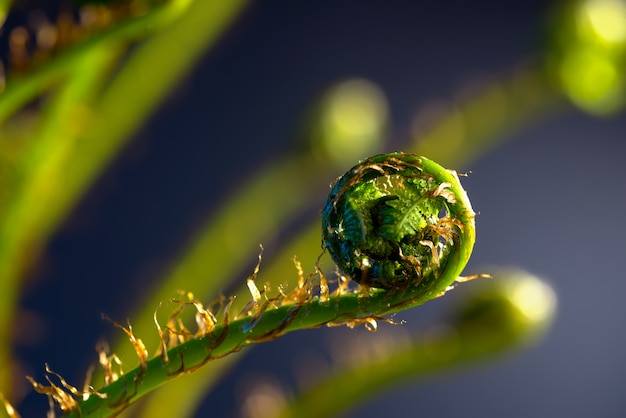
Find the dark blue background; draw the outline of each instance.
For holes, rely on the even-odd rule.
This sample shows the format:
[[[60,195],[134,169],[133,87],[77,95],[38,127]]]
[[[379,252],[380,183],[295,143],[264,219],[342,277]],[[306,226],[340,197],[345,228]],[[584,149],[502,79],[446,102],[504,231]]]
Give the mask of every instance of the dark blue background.
[[[539,51],[546,4],[542,1],[488,2],[449,1],[331,2],[258,1],[252,5],[100,179],[49,244],[40,269],[32,276],[20,303],[40,317],[45,331],[38,341],[17,347],[29,374],[40,376],[46,361],[72,382],[82,382],[84,369],[93,361],[95,341],[117,332],[99,318],[102,311],[115,318],[124,318],[142,294],[231,188],[292,147],[305,110],[325,87],[348,76],[365,77],[380,85],[390,100],[394,149],[408,133],[416,109],[429,100],[454,97],[456,91],[479,77],[506,73]],[[464,181],[479,216],[478,239],[472,267],[491,264],[520,266],[549,280],[559,296],[559,315],[552,331],[537,348],[481,366],[400,387],[352,412],[351,417],[405,416],[610,417],[626,415],[626,361],[623,356],[626,283],[623,265],[626,224],[626,181],[622,167],[625,148],[626,118],[597,119],[571,109],[510,135],[499,147],[468,166],[474,173]],[[346,329],[297,333],[255,348],[206,402],[198,416],[227,417],[236,415],[244,384],[251,376],[274,375],[289,387],[302,350],[326,350],[331,339],[350,335]],[[424,325],[446,302],[438,301],[403,316],[413,325]],[[43,416],[47,403],[43,396],[28,396],[22,410],[25,416]],[[234,160],[241,170],[225,178]]]

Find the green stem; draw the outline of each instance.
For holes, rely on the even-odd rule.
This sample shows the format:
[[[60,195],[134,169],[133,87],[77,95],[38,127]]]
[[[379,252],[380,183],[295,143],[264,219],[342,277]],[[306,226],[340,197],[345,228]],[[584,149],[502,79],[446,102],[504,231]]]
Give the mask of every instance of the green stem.
[[[227,320],[203,337],[189,340],[168,351],[166,356],[160,356],[133,370],[99,391],[103,396],[93,396],[81,403],[72,416],[101,417],[119,413],[133,402],[168,381],[182,374],[191,372],[211,361],[237,351],[250,344],[271,340],[292,331],[318,327],[329,324],[357,324],[420,305],[445,293],[459,277],[469,258],[474,242],[474,214],[468,199],[455,174],[424,158],[419,158],[419,167],[438,184],[445,184],[455,197],[447,200],[450,217],[458,222],[458,235],[450,249],[445,267],[423,277],[417,282],[410,282],[411,286],[399,286],[388,291],[378,289],[362,290],[358,292],[343,290],[332,296],[325,295],[320,284],[320,297],[311,297],[312,289],[299,286],[291,294],[264,302],[253,295],[253,307],[244,313],[244,317],[231,322]],[[392,154],[391,158],[414,162],[417,157],[403,154]],[[381,161],[388,156],[379,156],[367,161]],[[306,286],[313,285],[309,281]]]
[[[206,337],[191,340],[168,351],[169,361],[165,361],[160,356],[147,362],[145,369],[139,367],[125,374],[118,380],[97,392],[107,395],[106,400],[94,395],[80,404],[80,411],[75,411],[68,416],[85,418],[110,416],[123,410],[131,403],[170,380],[184,373],[189,373],[211,361],[237,351],[248,345],[272,339],[289,332],[318,327],[332,323],[353,322],[389,314],[423,304],[432,298],[431,292],[422,287],[401,293],[397,291],[395,296],[386,291],[375,291],[363,298],[356,293],[350,293],[332,297],[326,302],[315,299],[305,305],[293,304],[267,310],[258,317],[245,318],[217,328]]]

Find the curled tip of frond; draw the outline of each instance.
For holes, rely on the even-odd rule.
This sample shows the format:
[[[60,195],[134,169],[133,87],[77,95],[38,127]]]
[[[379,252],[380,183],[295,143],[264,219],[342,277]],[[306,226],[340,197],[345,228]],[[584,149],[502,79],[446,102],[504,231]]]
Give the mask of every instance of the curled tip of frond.
[[[474,241],[474,220],[475,214],[455,172],[444,168],[425,157],[397,152],[374,156],[361,161],[337,180],[333,186],[325,204],[322,215],[323,247],[327,249],[340,270],[357,282],[368,286],[387,290],[420,286],[427,287],[436,295],[452,283],[469,257]]]

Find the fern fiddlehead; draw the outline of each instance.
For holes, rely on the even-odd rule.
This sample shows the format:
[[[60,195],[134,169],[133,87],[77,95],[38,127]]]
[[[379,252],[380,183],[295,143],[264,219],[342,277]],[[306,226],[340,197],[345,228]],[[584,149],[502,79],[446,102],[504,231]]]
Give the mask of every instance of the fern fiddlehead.
[[[261,293],[254,283],[255,274],[246,281],[253,299],[240,313],[229,312],[230,303],[223,303],[212,312],[190,296],[189,302],[174,302],[180,305],[163,328],[155,321],[162,341],[160,354],[150,360],[142,342],[128,329],[121,327],[129,337],[140,359],[140,367],[125,373],[110,374],[105,386],[95,391],[90,389],[82,393],[73,387],[67,394],[68,384],[45,386],[32,381],[36,390],[56,400],[69,417],[103,417],[116,415],[141,397],[168,381],[252,344],[271,340],[288,332],[322,326],[369,324],[375,327],[375,321],[386,315],[416,306],[444,294],[458,278],[468,260],[474,244],[474,212],[456,174],[425,158],[403,153],[393,153],[369,158],[359,163],[335,183],[325,205],[322,222],[324,244],[341,270],[363,286],[358,290],[351,289],[342,279],[331,292],[322,273],[305,277],[300,274],[297,286],[290,292],[280,291],[276,297],[269,297],[267,289]],[[178,322],[177,316],[184,306],[195,306],[198,329],[194,334]],[[114,356],[101,355],[105,360],[103,367],[110,370]]]
[[[362,161],[337,181],[328,197],[323,213],[323,233],[324,245],[329,251],[334,261],[343,272],[359,283],[373,287],[388,289],[419,284],[430,276],[437,279],[444,274],[451,260],[457,256],[453,252],[463,251],[465,261],[471,250],[474,240],[473,212],[466,195],[460,187],[456,174],[423,157],[401,153],[394,153],[375,156]]]

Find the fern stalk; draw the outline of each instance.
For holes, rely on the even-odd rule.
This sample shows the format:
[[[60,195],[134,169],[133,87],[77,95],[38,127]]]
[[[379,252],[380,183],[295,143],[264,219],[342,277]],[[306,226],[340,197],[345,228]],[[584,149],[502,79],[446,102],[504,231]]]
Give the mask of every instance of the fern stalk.
[[[446,248],[440,249],[441,255],[432,254],[428,259],[438,261],[427,269],[414,265],[419,275],[411,275],[411,280],[397,282],[394,288],[391,281],[385,282],[386,289],[373,288],[362,278],[360,291],[351,290],[342,277],[332,294],[322,272],[306,277],[299,275],[298,284],[288,295],[281,291],[277,296],[264,298],[254,282],[258,269],[246,282],[253,298],[240,313],[231,316],[230,303],[222,304],[223,321],[218,325],[217,314],[205,308],[194,298],[188,295],[189,302],[180,302],[180,309],[175,309],[164,328],[157,324],[162,344],[160,355],[148,361],[148,354],[142,341],[135,337],[130,326],[124,330],[129,337],[140,361],[140,366],[123,375],[111,374],[111,358],[103,362],[107,385],[96,392],[90,390],[82,394],[83,401],[68,400],[56,385],[44,386],[33,381],[36,390],[49,395],[59,402],[62,410],[76,417],[100,417],[116,415],[138,399],[166,382],[183,374],[192,372],[213,360],[221,358],[251,344],[271,340],[289,332],[329,325],[343,325],[354,326],[360,324],[375,326],[376,320],[390,314],[417,306],[446,293],[459,277],[470,256],[475,239],[473,210],[456,174],[425,158],[401,153],[393,153],[364,160],[339,179],[327,201],[327,207],[337,207],[333,203],[341,200],[345,184],[364,183],[377,173],[392,177],[398,174],[413,179],[417,176],[426,180],[421,196],[413,196],[418,199],[445,200],[447,211],[441,220],[431,216],[424,228],[426,232],[415,230],[405,235],[419,235],[421,244],[436,231],[442,229],[441,224],[451,225],[455,232],[446,231]],[[192,335],[177,318],[185,305],[194,305],[199,330]],[[333,220],[342,215],[333,211]],[[342,245],[351,245],[343,239]],[[325,242],[330,246],[331,242],[328,237]],[[73,395],[82,395],[74,389]],[[399,254],[389,254],[393,258]]]

